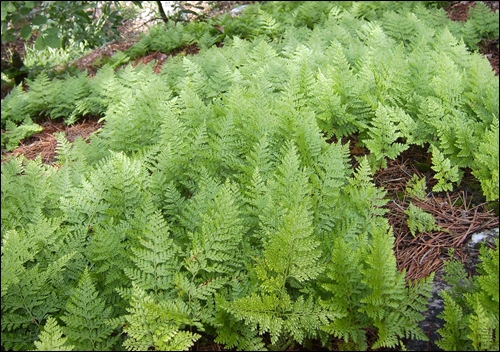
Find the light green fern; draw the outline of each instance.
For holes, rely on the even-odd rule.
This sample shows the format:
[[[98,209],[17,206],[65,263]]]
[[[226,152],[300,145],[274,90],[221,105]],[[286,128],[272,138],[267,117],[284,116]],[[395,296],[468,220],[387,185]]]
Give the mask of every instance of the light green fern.
[[[472,289],[460,282],[456,284],[451,292],[443,291],[441,294],[444,299],[444,312],[439,316],[445,320],[444,326],[437,331],[442,338],[436,342],[439,347],[448,350],[498,350],[499,340],[499,306],[498,283],[499,277],[498,268],[499,264],[498,239],[495,239],[495,248],[489,248],[483,245],[480,250],[480,257],[482,261],[478,266],[478,276],[472,278],[473,285]]]
[[[438,180],[438,183],[433,187],[433,191],[437,192],[450,190],[454,189],[452,183],[459,183],[462,177],[462,173],[457,165],[452,166],[451,161],[447,158],[440,152],[438,148],[433,145],[431,146],[432,154],[432,165],[431,167],[436,173],[434,177]]]
[[[167,351],[186,350],[194,344],[201,336],[198,334],[182,330],[183,325],[191,323],[189,315],[188,309],[184,303],[177,300],[163,301],[158,303],[145,292],[138,287],[134,286],[131,302],[131,307],[127,309],[129,314],[125,316],[126,323],[124,330],[127,334],[127,338],[122,345],[128,350],[133,351],[147,350],[150,348]]]
[[[426,212],[421,208],[417,206],[415,206],[411,201],[406,211],[405,209],[405,213],[408,217],[407,222],[411,233],[414,237],[418,233],[434,231],[438,231],[442,229],[437,225],[435,220],[431,213]]]
[[[85,270],[75,289],[74,287],[71,297],[67,304],[67,308],[66,313],[60,318],[67,324],[63,329],[64,333],[67,337],[69,342],[78,348],[90,351],[110,349],[117,338],[111,336],[113,328],[104,321],[111,316],[113,308],[109,306],[106,307],[105,301],[101,298],[92,281],[89,271]]]
[[[73,345],[67,345],[66,343],[68,338],[63,336],[63,332],[61,328],[58,324],[55,318],[49,316],[43,330],[39,336],[39,341],[35,341],[34,343],[37,351],[71,351],[76,347]]]

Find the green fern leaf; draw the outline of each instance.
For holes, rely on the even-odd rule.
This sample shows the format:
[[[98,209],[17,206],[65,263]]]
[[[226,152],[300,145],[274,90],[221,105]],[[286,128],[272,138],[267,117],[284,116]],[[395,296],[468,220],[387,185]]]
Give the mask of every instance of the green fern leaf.
[[[39,338],[40,341],[35,341],[34,343],[37,351],[72,351],[75,346],[66,344],[67,337],[63,337],[63,332],[61,328],[57,323],[56,319],[49,317],[44,327],[44,330],[40,333]]]
[[[442,229],[437,225],[436,225],[434,217],[430,214],[426,212],[421,208],[416,206],[410,202],[409,206],[407,210],[405,210],[405,214],[409,216],[407,221],[411,234],[415,237],[417,233],[427,232],[434,231],[438,231]]]
[[[110,348],[115,339],[111,337],[113,328],[107,325],[105,320],[111,316],[113,307],[105,307],[105,302],[100,296],[93,283],[88,270],[85,270],[76,288],[75,288],[67,305],[67,311],[61,318],[66,324],[63,330],[67,337],[69,342],[81,349],[92,351],[106,349]]]
[[[137,269],[125,268],[124,270],[127,276],[139,287],[147,292],[151,292],[154,297],[161,296],[165,297],[169,295],[173,288],[173,275],[178,266],[175,262],[176,255],[179,250],[170,237],[169,227],[158,210],[148,217],[146,225],[139,239],[141,246],[140,248],[132,248],[133,255],[132,259]]]
[[[127,338],[123,344],[126,349],[133,351],[147,350],[153,348],[160,350],[186,350],[193,345],[195,341],[202,337],[198,334],[181,330],[184,325],[193,323],[189,316],[189,311],[186,305],[182,302],[178,300],[163,301],[158,303],[144,291],[134,285],[131,301],[131,307],[127,309],[130,314],[125,316],[127,323],[123,330],[127,333]]]
[[[436,192],[449,190],[451,191],[453,187],[451,182],[459,183],[461,179],[462,175],[457,165],[453,166],[451,165],[451,161],[442,154],[437,147],[431,144],[432,156],[432,165],[431,167],[436,173],[434,177],[438,180],[438,183],[433,187],[433,191]]]

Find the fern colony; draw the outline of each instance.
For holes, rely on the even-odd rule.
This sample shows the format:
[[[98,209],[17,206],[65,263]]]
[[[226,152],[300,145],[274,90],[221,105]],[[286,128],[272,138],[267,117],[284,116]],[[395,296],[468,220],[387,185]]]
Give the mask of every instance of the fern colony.
[[[30,83],[28,93],[16,88],[2,103],[2,144],[14,149],[18,141],[38,129],[36,121],[41,114],[73,123],[86,114],[101,115],[105,126],[87,143],[78,138],[73,144],[58,134],[57,164],[50,166],[18,156],[2,164],[2,348],[17,350],[148,350],[183,350],[210,336],[226,348],[247,350],[280,349],[317,340],[329,348],[338,339],[343,350],[401,346],[401,338],[427,339],[418,325],[431,293],[432,276],[417,282],[405,283],[405,273],[396,269],[391,228],[384,216],[385,192],[374,185],[370,175],[413,144],[429,147],[438,183],[434,190],[446,190],[459,183],[464,168],[471,168],[489,201],[498,199],[498,81],[485,58],[471,52],[459,38],[469,29],[452,25],[442,10],[428,9],[420,2],[374,3],[272,2],[248,7],[240,18],[221,17],[215,21],[226,29],[222,39],[204,23],[155,28],[134,47],[100,69],[92,79],[83,74],[52,81],[43,73]],[[175,43],[195,43],[202,49],[197,56],[168,58],[160,74],[153,73],[152,65],[126,66],[115,71],[114,66],[148,50],[173,50]],[[371,153],[352,170],[347,145],[326,142],[323,133],[340,138],[357,132]],[[498,348],[498,314],[492,327]],[[490,297],[478,295],[478,303]],[[223,47],[212,45],[223,39]]]

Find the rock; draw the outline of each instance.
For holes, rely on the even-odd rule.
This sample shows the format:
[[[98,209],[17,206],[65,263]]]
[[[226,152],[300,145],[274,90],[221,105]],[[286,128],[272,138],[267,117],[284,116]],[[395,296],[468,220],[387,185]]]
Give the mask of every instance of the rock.
[[[244,5],[237,7],[231,10],[230,13],[232,17],[237,16],[241,14],[244,8],[248,6],[249,5]]]

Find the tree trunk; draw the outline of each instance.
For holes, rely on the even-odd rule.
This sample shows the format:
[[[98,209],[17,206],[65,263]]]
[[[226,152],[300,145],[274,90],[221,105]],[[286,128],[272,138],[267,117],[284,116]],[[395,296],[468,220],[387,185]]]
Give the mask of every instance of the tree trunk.
[[[168,18],[165,13],[162,5],[161,1],[156,1],[157,4],[159,9],[160,14],[164,22],[166,23],[168,22]]]

